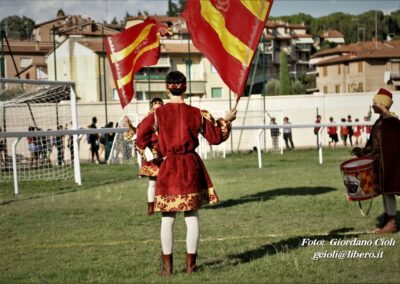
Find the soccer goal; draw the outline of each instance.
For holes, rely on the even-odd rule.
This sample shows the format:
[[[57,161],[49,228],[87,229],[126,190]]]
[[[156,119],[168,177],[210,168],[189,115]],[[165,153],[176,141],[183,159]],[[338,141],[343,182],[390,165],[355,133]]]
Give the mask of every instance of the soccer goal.
[[[77,129],[76,100],[73,82],[59,82],[12,79],[0,79],[0,137],[1,141],[0,154],[0,182],[14,181],[15,194],[18,194],[18,181],[43,180],[55,180],[75,178],[75,182],[81,183],[80,176],[78,138],[76,134],[72,135],[64,130],[69,129]]]

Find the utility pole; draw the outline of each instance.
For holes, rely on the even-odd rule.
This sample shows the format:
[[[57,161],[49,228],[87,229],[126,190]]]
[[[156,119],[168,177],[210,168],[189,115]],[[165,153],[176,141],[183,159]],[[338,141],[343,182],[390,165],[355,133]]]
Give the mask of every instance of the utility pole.
[[[5,78],[5,68],[4,64],[5,62],[4,51],[3,38],[4,40],[3,34],[5,33],[1,27],[0,29],[1,45],[1,49],[0,66],[0,76],[1,78]]]
[[[378,34],[377,29],[377,25],[378,27],[377,22],[377,9],[375,12],[375,49],[377,49],[377,39],[378,41],[377,34]]]

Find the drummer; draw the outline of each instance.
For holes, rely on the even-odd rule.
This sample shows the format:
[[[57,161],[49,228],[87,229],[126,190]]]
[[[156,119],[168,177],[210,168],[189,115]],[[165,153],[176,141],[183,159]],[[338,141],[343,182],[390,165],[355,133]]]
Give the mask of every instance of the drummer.
[[[374,182],[381,190],[383,198],[384,211],[385,211],[383,225],[375,229],[375,233],[379,234],[394,233],[398,230],[396,222],[396,195],[400,194],[400,177],[398,174],[400,170],[400,121],[396,115],[389,110],[393,103],[393,96],[391,92],[382,87],[373,98],[373,108],[374,112],[380,115],[379,119],[374,124],[369,138],[364,148],[355,147],[351,152],[357,156],[372,156],[376,159],[375,175],[377,178]]]

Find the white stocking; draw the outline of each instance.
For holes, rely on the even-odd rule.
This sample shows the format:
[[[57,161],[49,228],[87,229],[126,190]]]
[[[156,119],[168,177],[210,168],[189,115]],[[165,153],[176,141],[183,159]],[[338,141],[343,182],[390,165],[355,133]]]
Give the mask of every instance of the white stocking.
[[[187,253],[192,254],[198,253],[197,252],[197,246],[198,246],[200,230],[199,225],[199,214],[198,210],[194,210],[196,211],[188,211],[184,212],[185,220],[187,229],[186,242],[187,249]]]
[[[396,216],[396,198],[394,194],[383,194],[384,206],[385,212],[386,212],[388,216]]]
[[[164,255],[167,255],[172,254],[174,241],[174,224],[176,216],[176,212],[164,212],[162,213],[161,224],[161,237],[162,251]]]
[[[155,195],[156,181],[156,177],[149,177],[149,181],[147,193],[148,197],[148,202],[154,202]]]

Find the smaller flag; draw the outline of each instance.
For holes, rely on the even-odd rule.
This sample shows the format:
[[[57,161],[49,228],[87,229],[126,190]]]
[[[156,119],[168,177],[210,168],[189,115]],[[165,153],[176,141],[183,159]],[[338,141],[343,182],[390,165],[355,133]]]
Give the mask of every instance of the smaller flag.
[[[153,18],[147,18],[143,23],[133,26],[122,32],[110,37],[103,37],[104,44],[118,94],[123,109],[134,97],[134,90],[133,85],[135,73],[145,66],[153,65],[157,64],[160,54],[160,35],[172,34],[164,25],[157,23]]]

